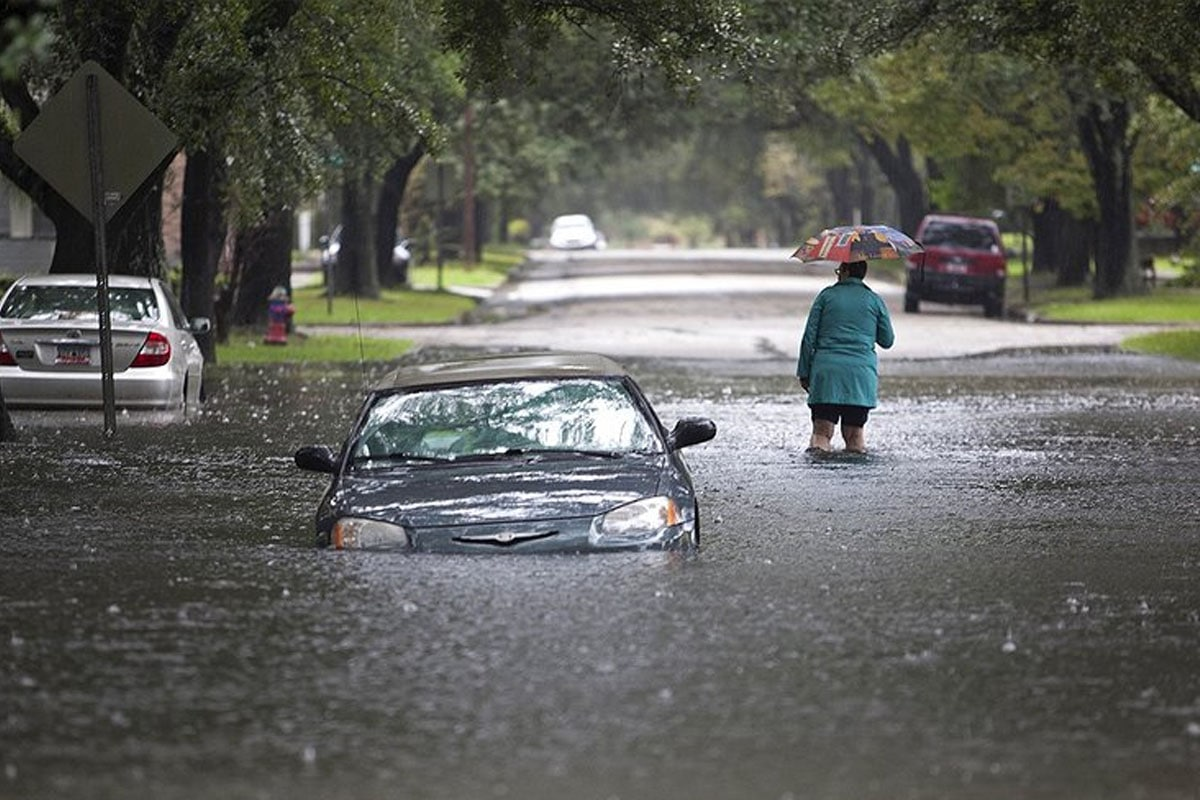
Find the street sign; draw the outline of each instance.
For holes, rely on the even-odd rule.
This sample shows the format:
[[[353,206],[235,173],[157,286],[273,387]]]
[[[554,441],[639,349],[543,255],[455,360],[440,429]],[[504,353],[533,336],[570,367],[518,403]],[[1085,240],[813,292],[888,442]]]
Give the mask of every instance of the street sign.
[[[89,155],[87,84],[93,75],[99,107],[100,168],[104,178],[103,209],[106,223],[146,179],[177,148],[177,138],[166,126],[96,62],[90,61],[82,65],[14,142],[14,151],[90,222],[97,222],[93,204]]]

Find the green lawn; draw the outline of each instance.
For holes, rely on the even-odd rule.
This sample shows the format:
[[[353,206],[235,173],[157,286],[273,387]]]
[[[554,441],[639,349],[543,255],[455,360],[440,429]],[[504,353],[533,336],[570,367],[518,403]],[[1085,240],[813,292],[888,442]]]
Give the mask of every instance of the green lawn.
[[[1056,321],[1117,323],[1200,323],[1200,289],[1165,287],[1158,287],[1144,295],[1098,300],[1091,299],[1091,290],[1087,288],[1044,290],[1036,293],[1034,308],[1045,319]]]
[[[296,311],[294,319],[295,325],[396,324],[439,324],[453,321],[476,306],[476,300],[449,292],[430,290],[383,290],[377,299],[348,296],[337,296],[329,300],[322,285],[299,288],[292,299]]]
[[[1166,356],[1200,362],[1200,328],[1168,330],[1132,337],[1123,341],[1121,345],[1122,349],[1135,352]]]
[[[1090,287],[1039,290],[1034,296],[1034,309],[1040,317],[1049,321],[1123,324],[1159,324],[1174,326],[1160,331],[1127,339],[1122,344],[1122,349],[1200,361],[1200,289],[1168,286],[1158,286],[1145,295],[1098,300],[1092,299]]]
[[[242,332],[231,336],[228,343],[217,345],[217,364],[224,365],[274,363],[298,363],[303,362],[326,363],[370,361],[387,361],[400,357],[412,347],[412,341],[405,339],[363,338],[360,343],[358,336],[305,336],[293,334],[286,345],[268,345],[263,343],[261,335]]]

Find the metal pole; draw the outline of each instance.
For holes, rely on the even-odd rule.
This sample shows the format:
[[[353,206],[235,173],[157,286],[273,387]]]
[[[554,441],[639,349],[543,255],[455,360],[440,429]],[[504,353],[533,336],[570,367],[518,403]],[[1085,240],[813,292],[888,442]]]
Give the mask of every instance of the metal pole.
[[[115,395],[113,381],[113,362],[111,320],[109,305],[107,256],[106,251],[106,216],[102,167],[99,94],[98,79],[94,73],[86,76],[87,131],[97,284],[97,302],[99,317],[102,392],[104,411],[104,435],[109,438],[115,434]]]

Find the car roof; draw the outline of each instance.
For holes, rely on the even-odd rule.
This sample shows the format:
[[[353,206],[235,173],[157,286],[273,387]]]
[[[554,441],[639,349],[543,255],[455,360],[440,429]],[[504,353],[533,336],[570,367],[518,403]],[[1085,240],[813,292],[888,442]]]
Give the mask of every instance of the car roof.
[[[558,226],[573,226],[588,225],[592,224],[590,217],[585,214],[570,214],[557,217],[554,219],[552,224]]]
[[[82,286],[95,287],[97,279],[95,274],[87,273],[71,274],[57,273],[55,274],[23,275],[14,283],[28,285],[59,286]],[[110,274],[108,278],[108,284],[110,288],[150,288],[153,279],[145,276]]]
[[[587,377],[623,377],[628,375],[628,371],[608,357],[594,353],[539,352],[489,356],[401,367],[386,375],[374,389],[381,391],[453,384],[498,382],[512,380],[546,378],[557,379]]]
[[[932,214],[925,216],[922,222],[922,227],[931,222],[967,225],[977,226],[981,225],[993,228],[998,228],[997,224],[993,219],[978,217],[973,217],[962,215]]]

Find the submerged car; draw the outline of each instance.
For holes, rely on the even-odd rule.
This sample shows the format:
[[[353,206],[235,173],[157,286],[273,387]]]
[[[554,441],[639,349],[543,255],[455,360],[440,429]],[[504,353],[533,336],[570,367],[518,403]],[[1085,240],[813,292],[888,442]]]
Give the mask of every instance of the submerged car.
[[[569,214],[554,218],[552,222],[548,240],[551,247],[557,249],[603,249],[605,244],[603,236],[598,232],[590,218],[584,214]]]
[[[305,446],[295,453],[296,466],[333,476],[316,512],[316,544],[337,549],[390,548],[411,551],[463,553],[523,552],[542,553],[696,548],[700,539],[700,514],[692,479],[679,450],[712,439],[717,430],[712,420],[688,416],[666,431],[632,376],[614,361],[595,354],[534,353],[461,360],[397,369],[369,393],[339,453],[324,445]]]
[[[982,305],[986,317],[999,317],[1003,313],[1007,262],[997,224],[991,219],[952,215],[932,214],[925,217],[919,225],[915,238],[924,248],[924,254],[908,257],[905,299],[905,312],[919,313],[921,300],[952,304]]]
[[[100,407],[103,403],[100,328],[95,274],[55,274],[20,277],[0,300],[0,390],[7,405],[14,407]],[[136,408],[179,408],[198,405],[201,400],[204,358],[193,334],[208,332],[211,323],[203,317],[188,321],[170,288],[157,278],[113,275],[108,278],[108,304],[112,335],[113,392],[116,406]]]

